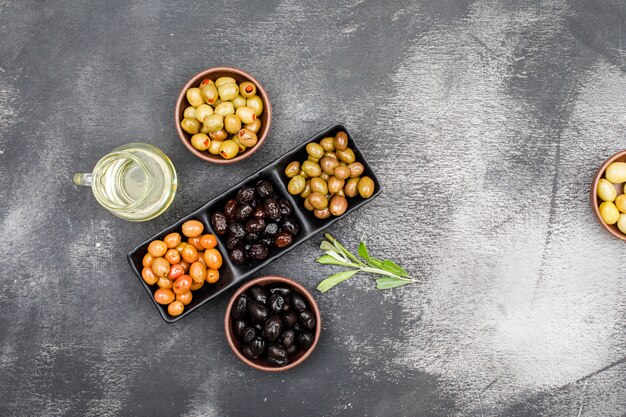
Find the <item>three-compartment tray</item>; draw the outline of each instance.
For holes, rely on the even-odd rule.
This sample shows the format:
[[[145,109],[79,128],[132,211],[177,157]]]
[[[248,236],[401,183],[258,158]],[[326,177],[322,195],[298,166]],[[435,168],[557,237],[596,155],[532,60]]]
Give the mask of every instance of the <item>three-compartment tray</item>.
[[[344,125],[336,124],[323,130],[276,160],[219,195],[136,247],[128,253],[127,257],[132,269],[145,289],[164,320],[171,323],[179,320],[234,285],[248,279],[259,270],[286,253],[376,197],[381,191],[381,185],[367,161]],[[156,239],[161,239],[169,233],[181,232],[182,224],[189,219],[197,219],[205,225],[205,232],[216,234],[218,241],[217,249],[222,253],[223,264],[220,270],[220,280],[214,284],[206,284],[201,288],[193,292],[193,299],[180,316],[174,317],[167,312],[167,306],[156,303],[153,294],[159,288],[155,285],[148,285],[141,277],[142,261],[150,242]],[[210,221],[211,214],[216,211],[222,211],[227,200],[234,197],[238,189],[245,185],[253,185],[261,179],[268,179],[274,186],[275,192],[281,198],[287,199],[294,207],[293,217],[300,223],[300,232],[294,239],[293,244],[283,249],[271,248],[269,255],[265,260],[241,266],[233,264],[229,258],[226,248],[226,236],[217,235]],[[303,199],[298,196],[292,196],[287,191],[288,178],[284,174],[285,167],[292,161],[303,161],[307,159],[306,145],[311,142],[319,142],[323,137],[333,136],[340,131],[345,131],[349,137],[348,146],[354,151],[357,161],[362,163],[365,169],[363,174],[372,178],[375,184],[375,192],[368,200],[359,196],[348,199],[349,207],[343,215],[320,220],[304,208]]]

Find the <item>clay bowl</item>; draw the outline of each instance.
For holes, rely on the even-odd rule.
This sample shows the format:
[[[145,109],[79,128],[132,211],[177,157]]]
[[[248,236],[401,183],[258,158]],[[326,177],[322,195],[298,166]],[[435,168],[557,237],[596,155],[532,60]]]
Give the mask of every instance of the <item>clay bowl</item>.
[[[626,235],[619,230],[616,224],[608,225],[602,218],[599,211],[599,206],[602,201],[597,196],[597,189],[599,180],[603,178],[606,169],[612,162],[626,162],[626,149],[612,156],[605,161],[595,174],[590,192],[590,198],[591,206],[599,223],[604,227],[604,229],[619,239],[626,240]],[[624,184],[614,184],[618,195],[624,193]]]
[[[264,276],[252,280],[241,287],[235,292],[230,300],[226,310],[224,322],[226,339],[231,349],[240,360],[255,369],[268,372],[276,372],[288,370],[297,366],[307,359],[316,347],[320,338],[321,328],[321,318],[319,308],[311,294],[303,286],[291,279],[278,276]],[[317,325],[315,329],[314,342],[308,350],[300,352],[291,359],[289,363],[281,367],[273,366],[261,358],[253,360],[249,359],[242,354],[238,347],[239,343],[238,339],[234,331],[231,310],[237,298],[251,287],[255,285],[266,286],[274,285],[281,284],[289,286],[304,297],[310,309],[315,316]]]
[[[268,96],[261,84],[253,77],[249,74],[239,69],[228,67],[215,67],[200,72],[190,79],[181,90],[176,103],[174,114],[176,127],[180,140],[187,149],[196,156],[206,161],[219,164],[229,164],[237,162],[249,157],[261,147],[267,137],[271,123],[272,115],[271,105]],[[258,141],[254,147],[250,148],[231,159],[225,159],[218,155],[211,154],[207,151],[199,151],[192,146],[190,141],[191,135],[184,131],[180,125],[184,109],[190,105],[186,97],[187,90],[192,87],[198,87],[201,81],[206,78],[213,80],[223,76],[228,76],[234,78],[238,84],[245,81],[249,81],[255,84],[257,88],[257,94],[262,100],[264,108],[263,112],[259,117],[262,123],[260,131],[257,133]]]

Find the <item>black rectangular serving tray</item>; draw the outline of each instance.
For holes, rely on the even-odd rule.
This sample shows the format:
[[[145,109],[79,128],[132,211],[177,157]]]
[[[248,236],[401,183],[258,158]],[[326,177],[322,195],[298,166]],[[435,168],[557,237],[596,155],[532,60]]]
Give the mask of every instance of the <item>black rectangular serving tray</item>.
[[[310,138],[281,157],[219,195],[136,247],[128,253],[127,257],[131,267],[164,320],[169,323],[176,322],[234,285],[251,278],[253,274],[273,261],[349,214],[377,196],[381,191],[381,185],[367,161],[344,125],[334,124]],[[141,277],[142,260],[151,241],[162,238],[172,232],[181,232],[182,224],[189,219],[197,219],[205,225],[205,233],[212,233],[217,236],[219,249],[223,259],[219,281],[214,284],[206,284],[200,289],[192,292],[193,299],[180,316],[173,317],[168,314],[167,307],[156,303],[153,296],[158,287],[146,284]],[[293,217],[300,223],[300,230],[292,245],[284,249],[271,248],[268,258],[263,261],[241,266],[234,265],[230,260],[226,248],[226,236],[217,235],[210,221],[211,214],[215,211],[222,211],[227,200],[234,197],[238,189],[245,185],[254,185],[261,179],[268,179],[274,185],[276,194],[290,201],[294,208]],[[324,137],[333,136],[340,131],[346,131],[349,139],[348,145],[354,152],[357,160],[365,166],[364,174],[372,178],[375,184],[375,192],[368,200],[359,196],[348,199],[349,207],[343,215],[322,220],[317,218],[303,207],[303,199],[298,196],[292,196],[287,191],[288,178],[284,174],[285,167],[292,161],[302,162],[307,159],[306,145],[311,142],[318,142]]]

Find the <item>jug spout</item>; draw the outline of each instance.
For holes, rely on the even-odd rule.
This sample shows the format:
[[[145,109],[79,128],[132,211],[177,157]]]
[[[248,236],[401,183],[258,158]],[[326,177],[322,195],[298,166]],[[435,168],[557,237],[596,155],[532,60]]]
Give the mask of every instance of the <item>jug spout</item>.
[[[74,174],[73,181],[76,185],[83,186],[92,186],[92,181],[93,177],[92,173],[76,173],[78,174]]]

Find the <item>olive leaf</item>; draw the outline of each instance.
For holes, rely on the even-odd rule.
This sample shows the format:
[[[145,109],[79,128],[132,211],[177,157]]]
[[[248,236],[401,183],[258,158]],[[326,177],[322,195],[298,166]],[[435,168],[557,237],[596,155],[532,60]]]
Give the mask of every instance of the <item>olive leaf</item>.
[[[340,283],[350,278],[360,271],[357,269],[352,270],[348,270],[336,273],[325,279],[317,285],[317,290],[323,293],[327,291],[331,288]]]
[[[400,280],[395,278],[387,277],[381,277],[376,280],[377,285],[377,289],[389,289],[405,285],[411,283],[411,281],[404,280]]]
[[[402,277],[407,277],[409,276],[408,272],[392,261],[390,260],[384,260],[382,263],[381,268],[389,272],[391,272]]]
[[[365,243],[364,242],[360,242],[358,249],[358,254],[363,258],[368,261],[370,260],[370,257]]]
[[[316,259],[316,263],[317,262],[321,264],[326,264],[343,266],[347,266],[349,267],[353,265],[350,263],[345,262],[334,257],[330,255],[324,255]]]

